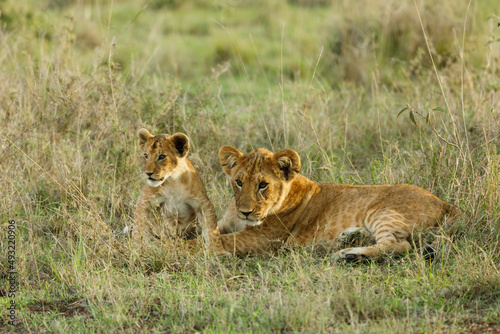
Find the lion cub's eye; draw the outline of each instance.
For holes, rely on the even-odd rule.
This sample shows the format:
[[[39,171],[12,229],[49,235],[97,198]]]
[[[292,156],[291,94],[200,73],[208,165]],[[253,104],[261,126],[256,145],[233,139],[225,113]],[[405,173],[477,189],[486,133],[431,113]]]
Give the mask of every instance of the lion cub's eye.
[[[268,183],[265,182],[261,182],[259,185],[259,189],[262,190],[268,187]]]
[[[159,156],[158,159],[159,161],[164,160],[165,160],[166,156],[167,155],[163,155],[163,154]]]
[[[144,157],[147,161],[148,157],[148,154],[144,154]]]
[[[241,188],[243,184],[242,181],[238,180],[235,181],[235,182],[237,186]]]

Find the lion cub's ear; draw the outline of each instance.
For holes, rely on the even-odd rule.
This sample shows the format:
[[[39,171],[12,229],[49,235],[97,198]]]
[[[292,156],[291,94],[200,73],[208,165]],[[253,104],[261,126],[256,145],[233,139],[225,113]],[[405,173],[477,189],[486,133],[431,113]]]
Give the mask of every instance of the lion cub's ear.
[[[190,143],[189,139],[185,134],[181,133],[177,133],[173,135],[172,135],[171,139],[176,151],[181,158],[185,157],[188,153],[190,148]]]
[[[147,131],[145,128],[141,128],[138,132],[139,142],[141,148],[143,148],[148,139],[155,137]]]
[[[298,154],[294,150],[288,149],[284,149],[274,153],[273,158],[277,162],[278,168],[282,171],[285,178],[288,181],[294,178],[299,172],[301,167],[300,158]]]
[[[231,169],[235,167],[237,164],[238,159],[244,155],[240,152],[240,151],[233,147],[228,145],[221,147],[219,151],[219,159],[221,163],[222,167],[224,171],[227,175],[230,175],[231,171]]]

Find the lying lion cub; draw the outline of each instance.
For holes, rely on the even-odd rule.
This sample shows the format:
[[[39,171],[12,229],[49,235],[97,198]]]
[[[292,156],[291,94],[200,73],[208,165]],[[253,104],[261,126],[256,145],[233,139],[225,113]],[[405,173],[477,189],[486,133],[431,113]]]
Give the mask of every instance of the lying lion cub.
[[[132,240],[139,240],[153,236],[160,238],[176,236],[187,239],[196,238],[197,230],[197,219],[201,224],[206,246],[216,253],[225,253],[220,240],[216,215],[213,205],[207,196],[203,183],[197,172],[187,157],[190,145],[188,137],[184,134],[178,133],[173,135],[161,134],[154,136],[145,129],[140,129],[138,133],[140,146],[144,153],[144,171],[148,179],[144,186],[134,214],[135,223],[132,232]],[[156,219],[152,214],[154,210],[164,216],[164,221]]]
[[[255,149],[246,156],[232,146],[223,146],[218,153],[224,172],[230,177],[234,192],[234,196],[223,219],[219,223],[220,233],[238,232],[220,235],[224,248],[237,254],[261,252],[275,249],[282,244],[292,244],[304,245],[318,243],[331,247],[335,246],[340,236],[363,227],[372,232],[377,243],[373,246],[342,249],[336,253],[336,258],[352,260],[362,256],[374,257],[390,253],[398,254],[409,250],[411,246],[407,239],[415,231],[436,226],[445,214],[457,215],[459,211],[456,207],[439,199],[424,189],[411,185],[354,186],[339,184],[318,184],[299,174],[301,165],[299,156],[294,150],[286,149],[273,153],[263,148]]]

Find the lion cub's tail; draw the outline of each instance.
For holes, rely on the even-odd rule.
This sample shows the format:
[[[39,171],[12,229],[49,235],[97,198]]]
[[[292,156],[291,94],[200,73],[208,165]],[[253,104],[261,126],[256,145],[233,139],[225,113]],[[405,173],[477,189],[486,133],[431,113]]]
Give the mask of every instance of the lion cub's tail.
[[[456,218],[464,214],[464,213],[461,209],[456,206],[444,201],[442,203],[444,214],[447,218],[447,220],[452,221],[456,220]]]
[[[464,225],[463,224],[471,217],[467,212],[462,210],[456,206],[444,201],[442,202],[443,214],[442,219],[439,225],[447,231],[447,233],[456,234],[456,232],[462,228],[459,227]]]
[[[444,247],[440,243],[444,241],[453,242],[457,236],[458,238],[461,233],[457,233],[459,224],[455,224],[460,220],[458,218],[463,216],[466,213],[456,206],[442,200],[442,203],[443,216],[438,228],[432,233],[428,240],[425,240],[424,245],[421,249],[424,259],[432,261],[443,251]]]

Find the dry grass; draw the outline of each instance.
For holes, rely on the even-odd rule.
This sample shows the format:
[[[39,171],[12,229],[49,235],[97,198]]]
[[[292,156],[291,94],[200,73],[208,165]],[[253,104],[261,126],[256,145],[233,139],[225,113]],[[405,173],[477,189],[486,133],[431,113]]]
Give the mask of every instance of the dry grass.
[[[136,1],[22,1],[0,0],[0,118],[4,130],[0,136],[0,274],[7,272],[7,221],[14,218],[17,225],[16,265],[21,289],[16,296],[19,325],[14,329],[41,332],[114,332],[364,332],[476,332],[500,330],[500,244],[500,104],[499,33],[496,1],[461,3],[450,1],[393,1],[333,2],[322,0],[292,1],[259,1],[251,6],[238,1],[151,1],[149,8]],[[454,242],[443,241],[437,259],[429,265],[417,251],[400,258],[386,258],[378,262],[348,265],[331,262],[329,251],[314,249],[285,249],[270,257],[216,258],[202,253],[191,255],[179,242],[133,250],[119,232],[130,221],[142,182],[135,131],[143,125],[154,132],[185,132],[194,142],[190,157],[200,171],[220,217],[231,194],[215,153],[227,143],[246,151],[256,147],[293,148],[301,154],[304,175],[318,181],[358,184],[415,183],[470,213],[457,225],[443,230]],[[0,298],[0,318],[6,322],[8,298]],[[8,282],[1,280],[0,293],[4,293]],[[0,323],[0,331],[13,329]],[[428,36],[428,49],[422,27]]]

